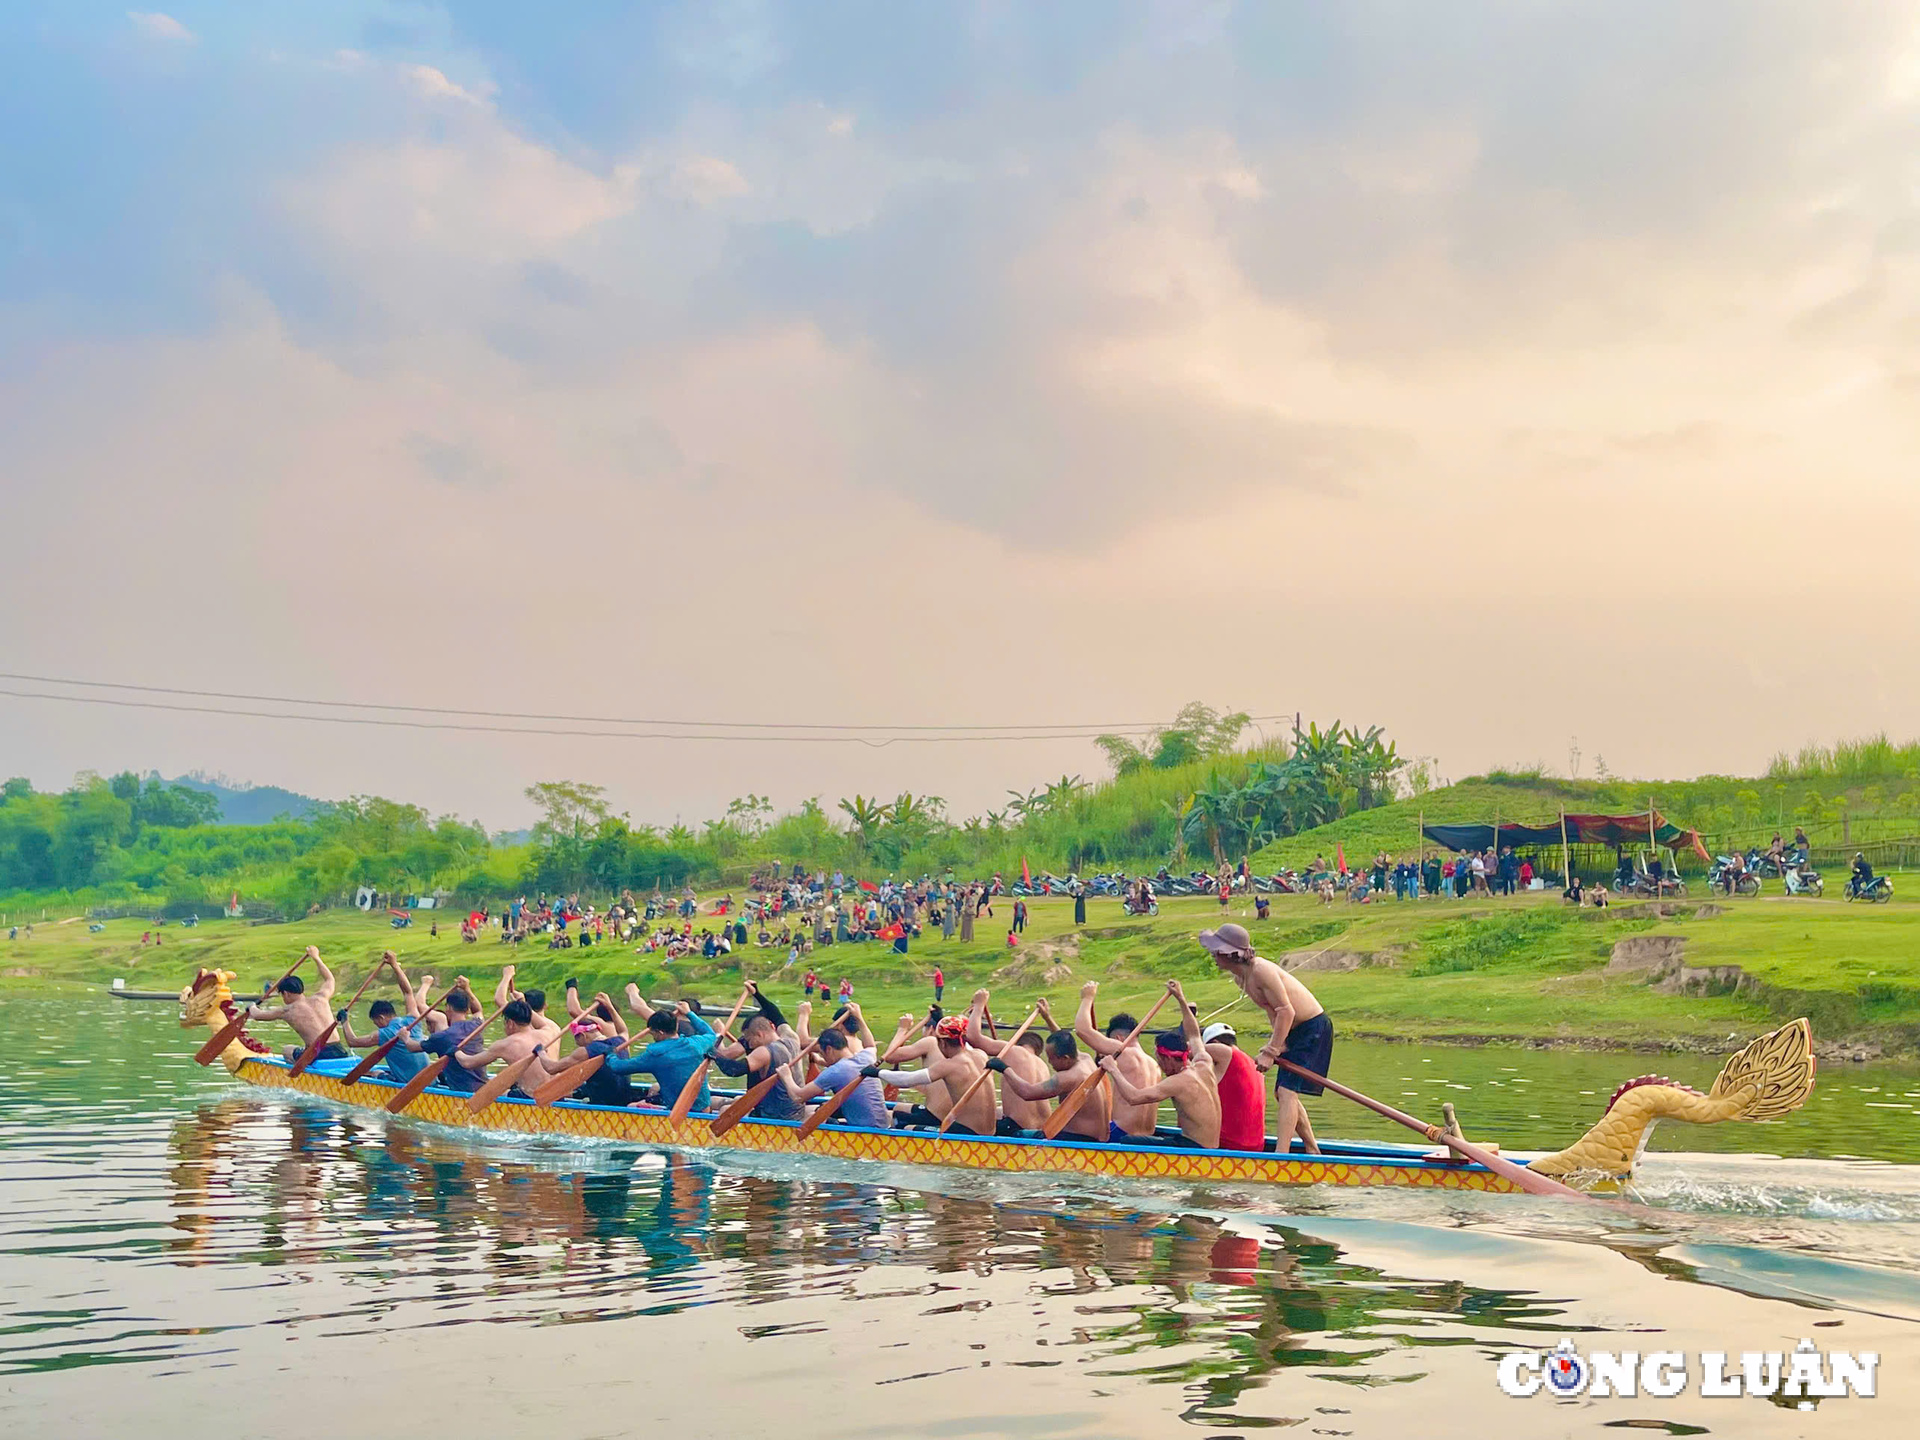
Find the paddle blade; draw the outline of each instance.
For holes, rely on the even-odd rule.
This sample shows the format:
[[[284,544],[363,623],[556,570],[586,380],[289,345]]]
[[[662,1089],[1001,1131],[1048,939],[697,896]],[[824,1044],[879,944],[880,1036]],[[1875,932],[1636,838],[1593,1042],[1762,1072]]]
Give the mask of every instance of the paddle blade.
[[[217,1032],[194,1055],[195,1062],[203,1066],[209,1065],[222,1054],[241,1032],[246,1022],[244,1007],[238,1015]]]
[[[443,1056],[426,1066],[387,1103],[386,1108],[390,1113],[397,1115],[405,1111],[422,1092],[437,1079],[450,1061],[451,1056]]]
[[[345,1076],[342,1082],[344,1086],[352,1086],[367,1075],[371,1070],[384,1061],[403,1036],[397,1035],[391,1039],[377,1046]]]
[[[670,1113],[670,1122],[677,1124],[685,1120],[695,1105],[703,1087],[711,1061],[704,1059],[691,1075],[676,1100]]]
[[[544,1082],[532,1092],[537,1107],[544,1108],[572,1094],[605,1063],[606,1055],[598,1055],[590,1058],[578,1066],[571,1066]]]
[[[710,1132],[716,1138],[722,1136],[742,1120],[780,1079],[776,1069],[776,1073],[757,1083],[732,1102],[710,1122]]]
[[[836,1113],[842,1104],[865,1079],[865,1075],[856,1075],[853,1080],[836,1091],[816,1107],[800,1126],[798,1138],[803,1141]]]
[[[304,1072],[317,1058],[322,1050],[331,1039],[338,1027],[338,1021],[329,1025],[296,1059],[290,1068],[290,1076],[296,1076]]]
[[[477,1114],[489,1106],[516,1083],[532,1064],[534,1057],[531,1053],[490,1078],[469,1097],[466,1103],[469,1114]]]

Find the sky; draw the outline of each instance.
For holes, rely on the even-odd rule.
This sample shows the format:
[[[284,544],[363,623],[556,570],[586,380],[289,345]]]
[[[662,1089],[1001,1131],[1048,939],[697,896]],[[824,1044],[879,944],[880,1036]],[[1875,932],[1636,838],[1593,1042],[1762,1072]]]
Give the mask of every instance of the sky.
[[[983,4],[193,3],[157,10],[17,0],[0,13],[0,671],[400,705],[782,723],[1100,727],[1169,718],[1184,702],[1378,725],[1450,779],[1506,763],[1654,776],[1757,771],[1777,749],[1920,722],[1920,4]],[[1062,773],[1105,773],[1085,738],[960,744],[598,739],[285,723],[0,697],[0,769],[58,787],[82,769],[203,769],[328,797],[379,792],[510,828],[531,818],[524,786],[562,777],[600,783],[636,821],[706,817],[732,797],[936,793],[964,816]]]

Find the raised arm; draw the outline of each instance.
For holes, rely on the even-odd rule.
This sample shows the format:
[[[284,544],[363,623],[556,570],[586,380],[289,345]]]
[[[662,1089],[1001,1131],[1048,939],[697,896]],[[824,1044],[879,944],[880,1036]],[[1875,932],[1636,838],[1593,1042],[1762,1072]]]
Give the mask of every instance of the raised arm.
[[[641,994],[637,982],[629,981],[625,988],[625,996],[629,1011],[640,1018],[643,1023],[654,1013],[654,1009]]]
[[[519,992],[513,987],[513,979],[516,967],[513,963],[503,967],[501,976],[493,995],[494,1008],[498,1009],[506,1005],[511,1000],[518,997]]]
[[[1188,1003],[1178,980],[1168,980],[1168,989],[1179,1008],[1181,1017],[1181,1029],[1189,1044],[1189,1052],[1195,1054],[1205,1053],[1196,1009]]]
[[[968,1013],[967,1036],[969,1043],[991,1057],[999,1057],[1008,1047],[1008,1043],[987,1036],[982,1021],[989,994],[985,988],[975,991]]]
[[[316,990],[316,998],[323,1002],[330,1000],[336,989],[335,977],[322,958],[318,949],[310,946],[307,951],[315,963],[320,982]]]
[[[850,1000],[844,1008],[844,1013],[852,1016],[857,1026],[857,1032],[861,1048],[870,1049],[876,1048],[877,1043],[858,1004]],[[843,1020],[842,1025],[843,1031],[845,1027]]]
[[[1124,1047],[1122,1043],[1100,1032],[1095,1026],[1093,1008],[1099,982],[1089,981],[1082,986],[1074,1028],[1076,1038],[1099,1056],[1118,1054]]]

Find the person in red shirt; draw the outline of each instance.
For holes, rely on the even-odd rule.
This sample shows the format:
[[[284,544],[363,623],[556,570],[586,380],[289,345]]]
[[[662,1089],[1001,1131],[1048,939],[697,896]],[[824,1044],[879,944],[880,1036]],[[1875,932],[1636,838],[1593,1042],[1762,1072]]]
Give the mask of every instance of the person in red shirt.
[[[1221,1111],[1220,1148],[1259,1152],[1265,1149],[1265,1091],[1259,1074],[1251,1059],[1237,1046],[1237,1035],[1231,1025],[1222,1022],[1207,1026],[1201,1037],[1214,1064],[1218,1082]]]
[[[932,976],[932,981],[934,992],[934,1000],[936,1004],[941,1003],[944,987],[944,973],[937,965]]]

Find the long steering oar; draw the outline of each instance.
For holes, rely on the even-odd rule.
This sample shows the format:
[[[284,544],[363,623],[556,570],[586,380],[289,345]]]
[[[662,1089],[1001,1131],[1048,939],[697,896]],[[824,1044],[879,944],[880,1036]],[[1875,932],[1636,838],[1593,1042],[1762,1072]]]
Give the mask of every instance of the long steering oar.
[[[711,1053],[694,1068],[671,1108],[670,1121],[677,1125],[686,1119],[699,1097],[711,1064]],[[715,1033],[715,1043],[726,1037],[752,991],[750,986],[744,988],[733,1010]]]
[[[435,1081],[454,1060],[455,1053],[481,1034],[502,1012],[497,1009],[492,1016],[487,1017],[457,1043],[452,1051],[428,1064],[387,1103],[386,1108],[392,1114],[402,1114],[424,1090]]]
[[[781,1065],[770,1065],[767,1077],[748,1088],[740,1097],[734,1100],[709,1122],[711,1134],[716,1138],[725,1134],[750,1112],[780,1079]],[[788,1063],[798,1063],[818,1046],[817,1036]]]
[[[959,1114],[973,1094],[987,1081],[993,1072],[984,1068],[981,1072],[954,1103],[938,1128],[936,1138],[943,1136],[956,1121]],[[1011,1048],[1016,1045],[1041,1012],[1037,1004],[1026,1019],[1016,1030],[1003,1048]]]
[[[389,1056],[395,1047],[400,1044],[409,1032],[424,1021],[428,1012],[440,1005],[460,986],[455,985],[442,995],[439,1000],[425,1007],[419,1015],[414,1016],[389,1039],[379,1044],[345,1076],[342,1082],[343,1086],[351,1086],[356,1084]]]
[[[300,1075],[317,1059],[320,1053],[339,1028],[340,1022],[336,1017],[307,1047],[295,1060],[289,1068],[290,1077]],[[348,1012],[357,1004],[364,993],[392,957],[391,952],[387,952],[362,982],[345,1007]]]
[[[1595,1201],[1593,1197],[1537,1172],[1533,1172],[1468,1141],[1322,1076],[1282,1057],[1276,1057],[1274,1064],[1292,1074],[1344,1097],[1421,1134],[1431,1142],[1444,1144],[1463,1157],[1511,1181],[1532,1194]]]
[[[203,1066],[210,1065],[238,1036],[244,1028],[252,1002],[238,1007],[238,1014],[201,1047],[195,1054],[194,1061]],[[314,951],[310,948],[277,981],[264,992],[262,998],[271,993],[284,981],[294,975]]]
[[[1090,1096],[1094,1087],[1107,1079],[1106,1073],[1098,1067],[1061,1101],[1043,1126],[1043,1135],[1050,1140],[1055,1139]],[[1167,990],[1138,1023],[1120,1047],[1121,1052],[1133,1044],[1173,993]]]

